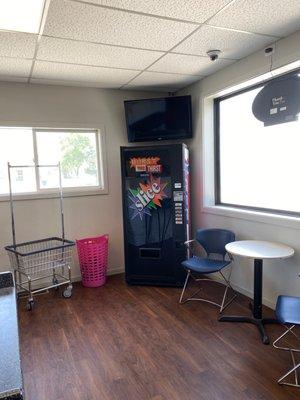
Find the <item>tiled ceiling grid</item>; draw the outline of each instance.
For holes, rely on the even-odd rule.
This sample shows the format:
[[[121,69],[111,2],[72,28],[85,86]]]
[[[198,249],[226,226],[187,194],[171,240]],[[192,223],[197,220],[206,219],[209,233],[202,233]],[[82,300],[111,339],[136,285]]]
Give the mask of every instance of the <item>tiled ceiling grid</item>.
[[[211,0],[46,0],[39,35],[8,31],[0,31],[0,80],[7,80],[37,83],[90,86],[98,87],[143,89],[175,91],[240,59],[284,37],[300,28],[300,0]],[[206,54],[207,50],[218,48],[222,51],[220,59],[211,63]]]

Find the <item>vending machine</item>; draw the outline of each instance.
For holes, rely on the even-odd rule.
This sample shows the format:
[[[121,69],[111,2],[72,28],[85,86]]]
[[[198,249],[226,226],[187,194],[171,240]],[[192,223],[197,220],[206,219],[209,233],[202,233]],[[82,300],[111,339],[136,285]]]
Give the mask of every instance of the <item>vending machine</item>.
[[[125,271],[127,283],[133,284],[179,286],[183,284],[186,274],[180,263],[186,258],[186,247],[183,243],[189,239],[190,226],[189,205],[189,153],[186,144],[172,144],[151,146],[121,147],[122,183],[125,257]]]

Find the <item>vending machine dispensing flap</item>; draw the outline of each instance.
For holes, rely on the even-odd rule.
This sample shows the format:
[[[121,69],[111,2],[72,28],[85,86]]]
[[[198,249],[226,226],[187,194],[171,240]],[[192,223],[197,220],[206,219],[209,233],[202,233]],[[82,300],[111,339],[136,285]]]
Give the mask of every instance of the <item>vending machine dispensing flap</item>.
[[[160,259],[161,257],[161,248],[139,248],[139,252],[140,258],[153,259]]]

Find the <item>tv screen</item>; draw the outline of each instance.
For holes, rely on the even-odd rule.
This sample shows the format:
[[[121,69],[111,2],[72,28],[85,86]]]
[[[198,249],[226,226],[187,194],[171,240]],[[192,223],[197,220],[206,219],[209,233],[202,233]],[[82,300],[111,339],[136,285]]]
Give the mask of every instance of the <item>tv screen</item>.
[[[190,96],[173,97],[161,98],[126,101],[124,102],[128,137],[129,142],[135,142],[159,140],[192,138],[191,100]]]

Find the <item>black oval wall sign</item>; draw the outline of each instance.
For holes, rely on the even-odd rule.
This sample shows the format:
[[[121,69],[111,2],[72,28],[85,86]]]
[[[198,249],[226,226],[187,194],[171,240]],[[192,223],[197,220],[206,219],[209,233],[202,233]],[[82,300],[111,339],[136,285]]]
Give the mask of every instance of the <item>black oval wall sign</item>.
[[[267,126],[284,123],[297,120],[300,109],[300,77],[296,75],[291,76],[274,80],[266,84],[263,88],[257,95],[254,100],[252,106],[252,112],[256,118],[264,123],[264,126]]]

